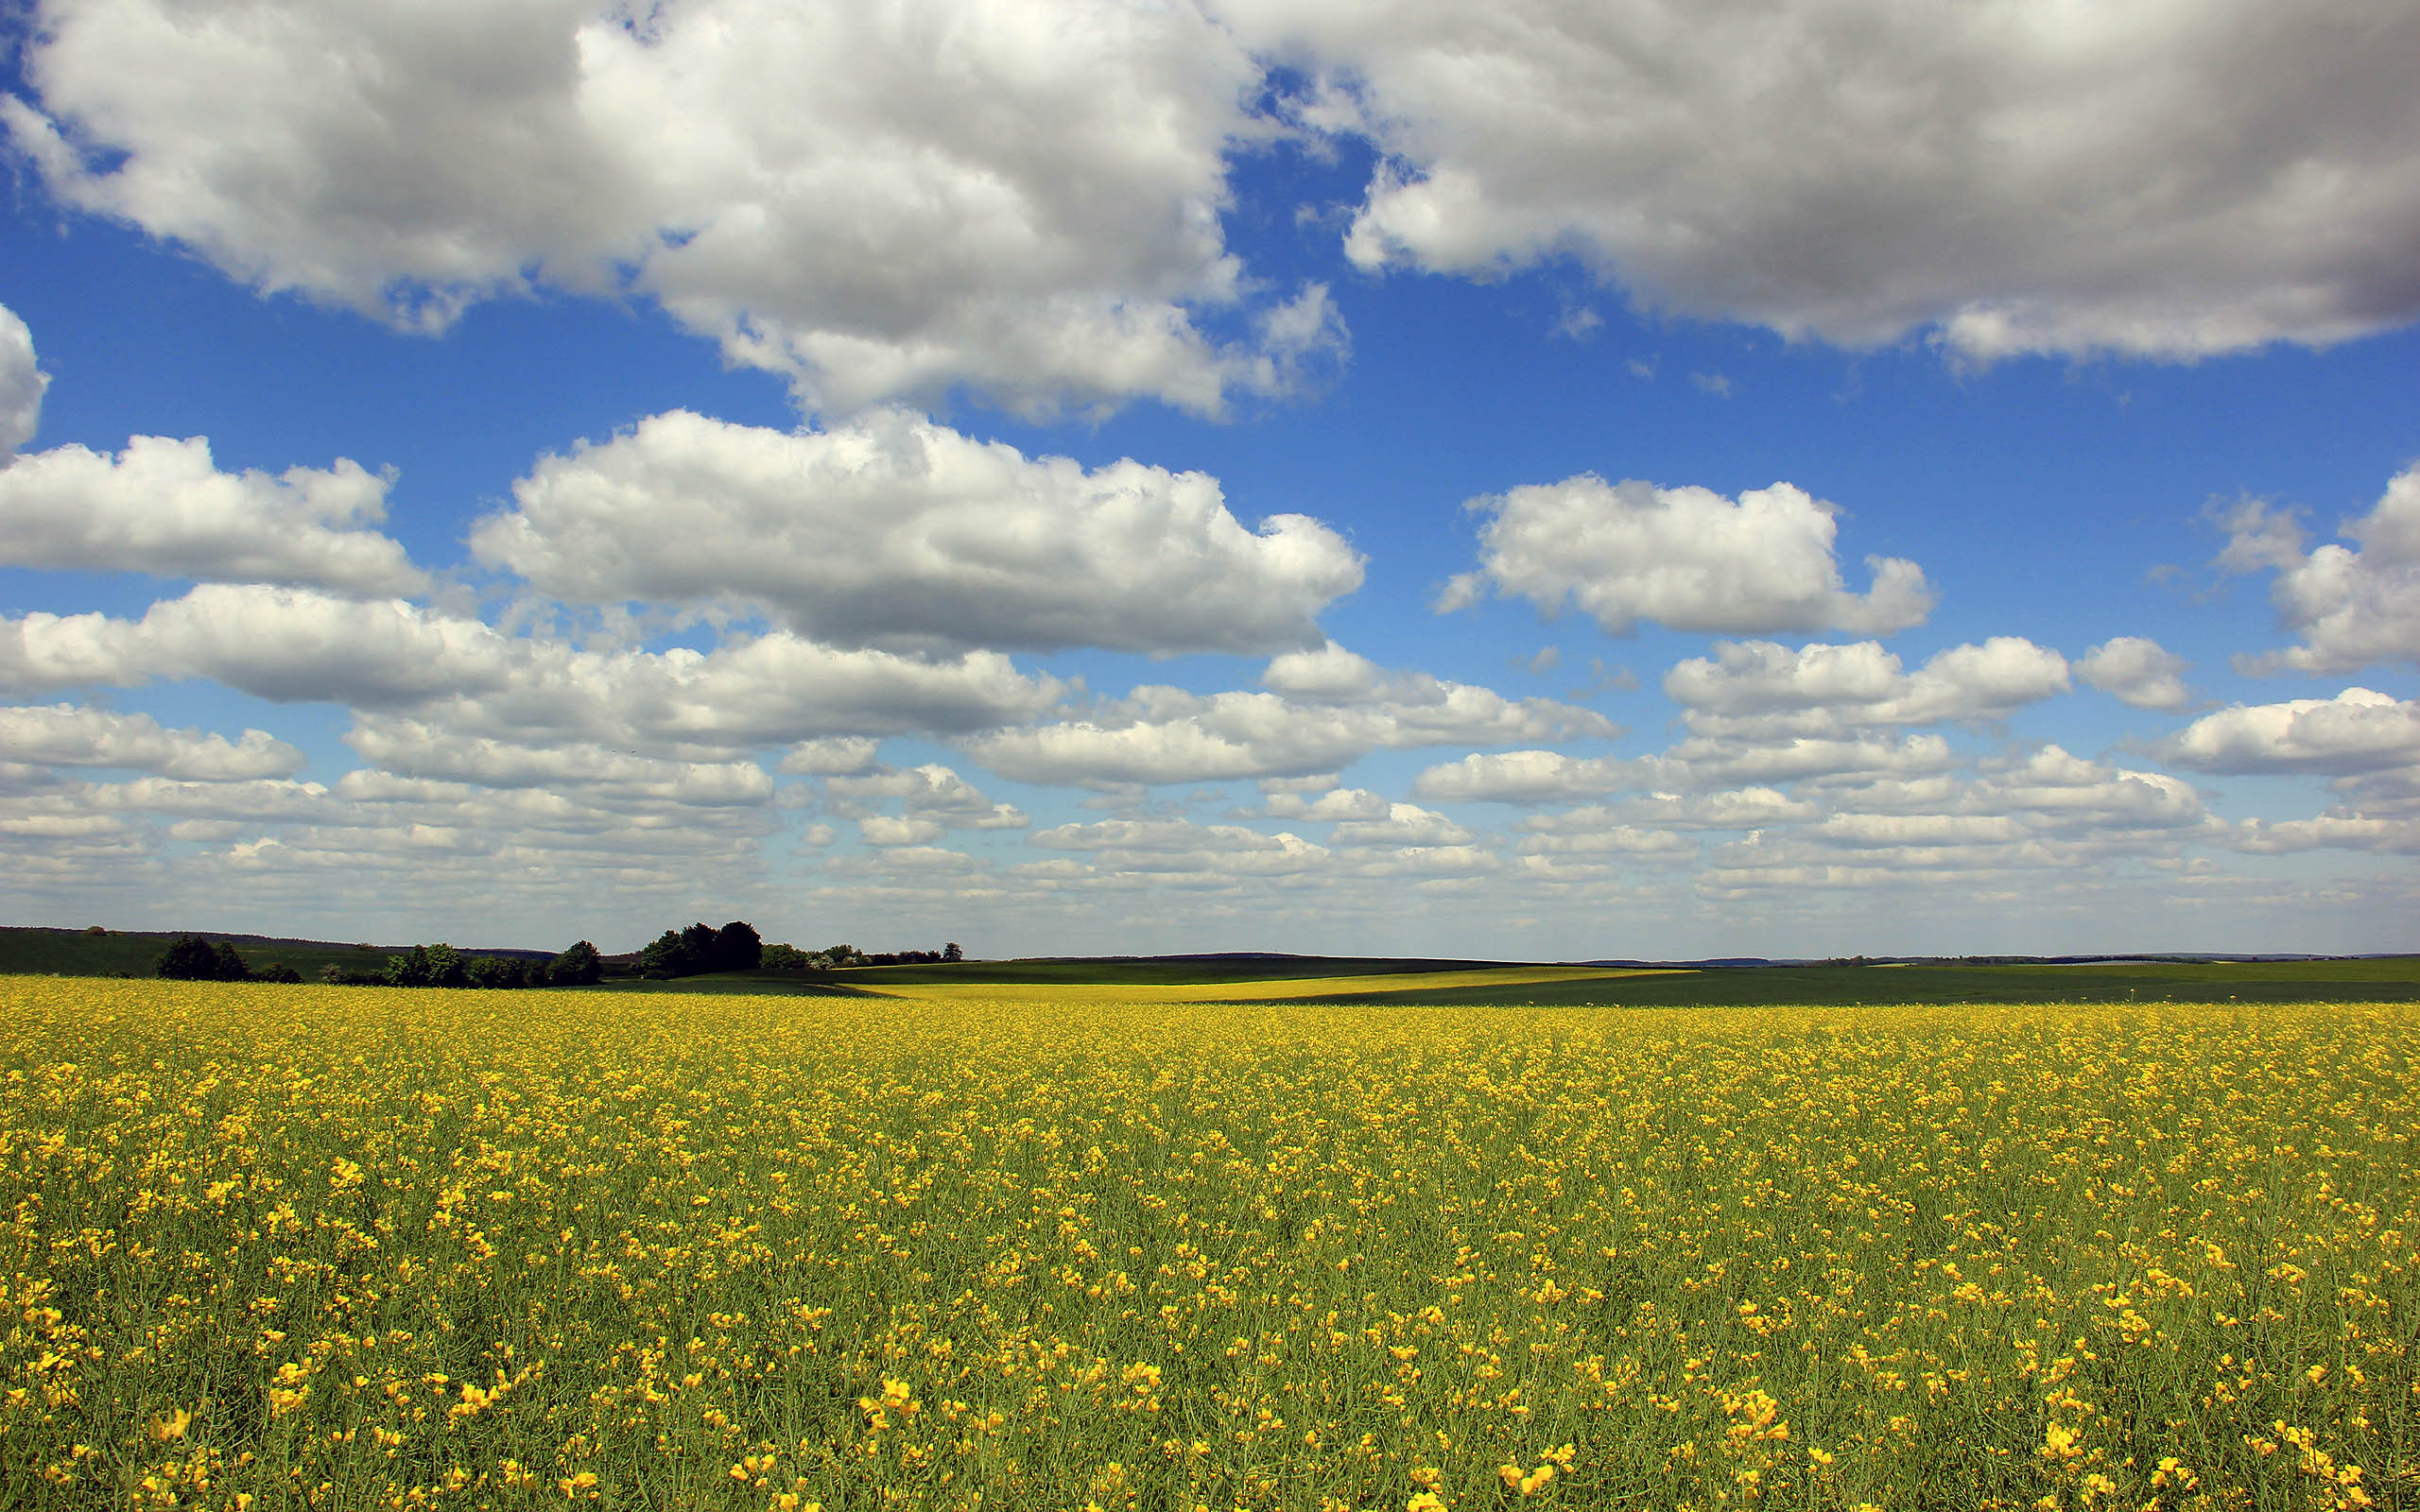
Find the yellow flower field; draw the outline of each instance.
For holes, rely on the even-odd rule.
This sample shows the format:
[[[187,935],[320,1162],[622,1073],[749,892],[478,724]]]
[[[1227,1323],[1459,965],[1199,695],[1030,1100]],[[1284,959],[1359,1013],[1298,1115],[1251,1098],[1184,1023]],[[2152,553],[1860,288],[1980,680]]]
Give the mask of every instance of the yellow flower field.
[[[1620,1507],[2339,1507],[2420,1505],[2414,1007],[1691,1010],[1376,1008],[1021,999],[829,1000],[389,990],[0,978],[0,1506],[61,1507],[1387,1508]]]

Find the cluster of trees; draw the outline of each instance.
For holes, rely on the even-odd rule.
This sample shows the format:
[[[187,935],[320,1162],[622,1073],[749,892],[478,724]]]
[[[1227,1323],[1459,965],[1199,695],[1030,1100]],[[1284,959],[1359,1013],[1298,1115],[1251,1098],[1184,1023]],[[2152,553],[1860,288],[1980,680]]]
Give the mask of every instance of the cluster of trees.
[[[767,945],[752,924],[735,919],[718,929],[701,922],[666,931],[638,954],[638,974],[653,980],[749,970],[822,971],[845,967],[959,962],[965,958],[960,945],[950,941],[941,950],[867,954],[844,942],[809,953],[786,943]],[[381,970],[364,972],[332,965],[322,970],[321,980],[332,984],[426,988],[506,988],[595,985],[606,973],[605,960],[592,942],[582,939],[549,961],[493,955],[469,955],[444,942],[414,945],[405,954],[387,956]],[[254,973],[231,945],[190,935],[179,938],[157,962],[158,976],[184,980],[301,982],[293,967],[279,964]]]
[[[842,967],[958,962],[964,959],[962,948],[956,942],[948,942],[941,952],[912,950],[870,954],[843,942],[814,952],[802,952],[787,944],[766,946],[760,963],[765,969],[821,971]]]
[[[172,943],[156,963],[156,974],[162,978],[197,981],[301,983],[301,975],[291,965],[276,964],[255,972],[229,942],[213,942],[199,936],[186,935]]]
[[[756,970],[762,963],[764,948],[760,934],[747,922],[733,920],[718,930],[700,921],[679,930],[669,929],[640,952],[640,974],[648,979],[662,980],[713,972]]]
[[[603,975],[603,958],[594,944],[582,939],[548,961],[489,955],[467,956],[445,942],[416,945],[405,954],[388,956],[382,969],[374,972],[353,972],[332,965],[322,972],[322,980],[338,985],[370,985],[419,988],[465,988],[488,989],[595,985]]]

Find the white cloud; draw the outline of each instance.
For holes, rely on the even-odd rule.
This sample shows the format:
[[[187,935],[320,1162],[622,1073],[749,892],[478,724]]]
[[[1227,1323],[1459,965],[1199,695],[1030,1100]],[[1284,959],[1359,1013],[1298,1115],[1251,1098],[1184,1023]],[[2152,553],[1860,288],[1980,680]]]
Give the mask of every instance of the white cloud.
[[[1189,820],[1112,820],[1065,825],[1033,833],[1029,842],[1043,848],[1093,853],[1097,870],[1114,873],[1162,874],[1201,873],[1222,878],[1288,876],[1320,868],[1333,857],[1329,850],[1284,831],[1272,835],[1239,826],[1199,824]]]
[[[1581,758],[1551,750],[1530,749],[1497,753],[1476,753],[1422,771],[1412,783],[1414,795],[1433,800],[1527,802],[1564,800],[1616,792],[1636,781],[1634,764],[1612,758]]]
[[[1361,788],[1332,788],[1310,798],[1295,792],[1280,791],[1267,792],[1261,812],[1271,817],[1317,821],[1382,819],[1390,814],[1392,805],[1379,794]]]
[[[1398,802],[1389,805],[1383,817],[1347,819],[1337,823],[1331,833],[1330,841],[1337,846],[1380,847],[1466,848],[1478,836],[1443,815],[1411,803]]]
[[[146,713],[126,714],[63,703],[52,706],[0,708],[0,758],[34,764],[132,768],[173,778],[216,782],[291,777],[305,762],[301,750],[261,730],[247,729],[237,742],[194,730],[165,730]]]
[[[395,600],[354,601],[301,589],[205,585],[151,607],[140,620],[36,612],[0,622],[0,687],[50,688],[204,677],[275,701],[331,701],[371,711],[406,713],[454,733],[544,745],[572,739],[683,759],[716,759],[735,752],[830,735],[961,731],[1031,718],[1060,701],[1062,683],[1018,673],[1006,656],[984,651],[936,661],[826,646],[784,633],[727,639],[713,651],[588,651],[544,637],[508,635],[481,622]]]
[[[861,836],[868,845],[883,847],[928,846],[943,837],[947,830],[939,820],[918,817],[904,817],[881,815],[866,815],[857,819]]]
[[[974,736],[963,743],[976,761],[1015,781],[1103,787],[1330,773],[1376,749],[1398,749],[1447,744],[1505,744],[1551,738],[1613,737],[1618,730],[1592,712],[1541,698],[1512,700],[1485,688],[1438,679],[1426,674],[1384,673],[1353,653],[1333,647],[1273,660],[1267,679],[1287,692],[1196,694],[1166,686],[1143,686],[1085,718]]]
[[[1636,479],[1612,484],[1587,473],[1550,485],[1531,485],[1469,501],[1466,507],[1488,515],[1480,529],[1480,568],[1451,579],[1437,603],[1441,612],[1466,607],[1490,590],[1525,598],[1549,615],[1570,601],[1613,633],[1625,633],[1642,619],[1686,630],[1749,633],[1832,628],[1882,635],[1923,622],[1934,599],[1917,564],[1897,558],[1870,558],[1875,586],[1861,596],[1847,590],[1834,557],[1837,510],[1786,482],[1742,493],[1736,502],[1701,487],[1662,488]]]
[[[328,471],[297,467],[276,476],[254,471],[228,474],[215,467],[208,440],[137,436],[115,456],[72,445],[20,456],[0,472],[0,561],[39,568],[138,571],[167,577],[304,585],[371,595],[414,592],[426,583],[397,541],[363,525],[383,520],[390,479],[340,457]]]
[[[1804,822],[1819,817],[1823,811],[1816,802],[1790,797],[1772,787],[1754,786],[1689,794],[1656,792],[1643,794],[1616,806],[1594,804],[1554,815],[1533,815],[1522,820],[1523,829],[1542,833],[1574,830],[1590,833],[1616,831],[1642,833],[1692,830],[1747,830]]]
[[[2221,517],[2230,535],[2219,565],[2231,571],[2276,570],[2272,591],[2281,625],[2305,638],[2303,644],[2242,662],[2248,671],[2289,669],[2309,672],[2340,672],[2384,661],[2420,663],[2420,465],[2396,473],[2372,510],[2342,524],[2342,534],[2357,543],[2354,547],[2326,542],[2304,554],[2302,532],[2290,514],[2249,500]]]
[[[2181,765],[2214,773],[2313,772],[2349,776],[2420,764],[2420,701],[2401,701],[2366,688],[2347,688],[2333,699],[2301,699],[2257,706],[2238,705],[2203,716],[2165,742],[2160,754]]]
[[[1591,805],[1564,814],[1551,816],[1532,816],[1522,822],[1527,833],[1517,846],[1522,856],[1594,856],[1616,855],[1671,857],[1694,853],[1696,844],[1673,830],[1615,822],[1609,810],[1601,805]]]
[[[777,769],[786,774],[826,776],[855,775],[868,771],[874,764],[880,743],[865,737],[828,737],[799,742],[791,747],[781,759]]]
[[[487,787],[607,788],[656,797],[685,805],[712,806],[768,803],[774,794],[769,777],[754,762],[686,762],[647,757],[579,740],[542,746],[458,733],[415,719],[371,715],[358,718],[344,739],[367,763],[400,775],[475,783]]]
[[[1011,805],[995,803],[947,765],[928,764],[905,770],[883,769],[861,774],[831,776],[823,785],[836,800],[836,811],[850,815],[863,799],[902,799],[908,819],[941,824],[949,829],[1021,829],[1028,826],[1028,816]],[[896,840],[877,843],[910,843]]]
[[[2189,663],[2146,637],[2117,637],[2089,651],[2073,664],[2076,677],[2134,707],[2170,713],[2181,711],[2192,701],[2192,695],[2180,677]]]
[[[1232,391],[1283,392],[1341,341],[1322,290],[1267,303],[1223,244],[1228,146],[1258,130],[1246,112],[1260,77],[1245,47],[1192,5],[1136,7],[1094,0],[921,0],[883,7],[779,0],[685,0],[637,8],[595,0],[451,8],[441,15],[372,0],[271,0],[198,17],[174,0],[51,0],[22,60],[36,101],[0,101],[9,133],[61,198],[175,241],[263,290],[295,289],[424,328],[441,327],[469,302],[528,285],[648,294],[738,361],[794,374],[807,400],[841,408],[968,384],[1029,411],[1145,395],[1215,413]],[[1201,312],[1225,315],[1253,333],[1224,346],[1194,322]]]
[[[1007,444],[979,442],[918,416],[890,409],[820,432],[792,433],[727,423],[683,411],[653,416],[614,439],[545,459],[514,487],[515,509],[485,519],[470,537],[474,553],[557,598],[584,604],[737,602],[761,606],[804,635],[831,644],[908,649],[1094,646],[1158,654],[1209,650],[1257,653],[1318,643],[1317,613],[1362,582],[1362,560],[1335,531],[1303,515],[1279,515],[1248,531],[1229,511],[1216,479],[1124,461],[1088,471],[1067,457],[1028,458]]]
[[[1850,738],[1790,737],[1787,739],[1701,737],[1685,740],[1644,766],[1658,787],[1668,785],[1715,788],[1792,782],[1904,777],[1945,770],[1954,765],[1948,745],[1940,735],[1927,733],[1891,738],[1865,733]]]
[[[0,466],[4,466],[36,434],[43,399],[49,380],[39,369],[31,334],[20,317],[4,305],[0,305]]]
[[[1963,644],[1942,650],[1912,673],[1904,672],[1900,660],[1875,642],[1788,647],[1771,642],[1718,643],[1713,659],[1692,658],[1676,664],[1664,679],[1665,692],[1687,710],[1691,729],[1709,734],[1778,734],[1836,735],[1860,727],[1914,725],[2004,717],[2017,708],[2068,690],[2068,665],[2060,654],[2019,637],[1994,637],[1980,644]]]
[[[2325,815],[2307,819],[2273,821],[2252,819],[2235,827],[2225,838],[2230,848],[2255,854],[2291,853],[2325,849],[2342,849],[2407,855],[2420,854],[2420,819],[2372,817],[2343,815]]]
[[[2367,0],[2152,7],[1900,6],[1882,0],[1803,0],[1732,9],[1654,0],[1612,9],[1567,0],[1442,7],[1407,0],[1339,0],[1316,7],[1226,0],[1245,35],[1320,72],[1306,116],[1316,127],[1371,134],[1383,150],[1345,246],[1356,263],[1483,276],[1569,253],[1650,305],[1867,347],[1930,327],[1960,354],[2112,351],[2185,358],[2283,339],[2321,344],[2407,322],[2420,312],[2408,249],[2420,238],[2420,127],[2409,109],[2408,60],[2420,53],[2420,12]]]

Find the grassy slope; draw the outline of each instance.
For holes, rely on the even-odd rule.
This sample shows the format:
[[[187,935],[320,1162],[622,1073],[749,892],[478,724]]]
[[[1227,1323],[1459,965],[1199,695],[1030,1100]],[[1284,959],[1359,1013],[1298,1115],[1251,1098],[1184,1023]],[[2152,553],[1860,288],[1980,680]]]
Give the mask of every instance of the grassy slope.
[[[1367,1003],[1688,1005],[2106,1002],[2395,1002],[2420,999],[2420,955],[2374,959],[2295,962],[1866,967],[1779,967],[1664,973],[1621,979],[1595,978],[1516,986],[1443,986],[1406,991],[1376,989],[1322,996],[1322,1001]]]
[[[849,982],[870,987],[995,984],[1042,984],[1161,986],[1330,977],[1356,977],[1411,972],[1454,971],[1528,964],[1460,960],[1267,955],[1204,955],[1123,959],[1037,959],[849,969],[843,975]]]
[[[75,930],[0,927],[0,974],[53,974],[81,976],[152,975],[159,957],[182,932],[112,932],[96,936]],[[375,971],[389,955],[409,949],[406,946],[370,947],[200,931],[205,938],[230,941],[254,971],[280,964],[292,966],[307,980],[317,980],[322,967],[333,964],[353,971]],[[531,953],[468,951],[471,955],[493,954],[525,956]]]

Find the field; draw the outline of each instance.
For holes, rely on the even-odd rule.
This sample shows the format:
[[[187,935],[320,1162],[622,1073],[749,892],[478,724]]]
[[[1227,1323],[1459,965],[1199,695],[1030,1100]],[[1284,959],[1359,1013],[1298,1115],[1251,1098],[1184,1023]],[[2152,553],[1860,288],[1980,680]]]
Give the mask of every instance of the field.
[[[890,984],[891,996],[821,998],[241,987],[13,976],[0,988],[0,1505],[15,1507],[1280,1508],[1733,1507],[2283,1508],[2420,1505],[2418,1009],[2405,1003],[1644,1008],[1200,1000],[1204,988]],[[1412,990],[1552,993],[1551,976]],[[1363,982],[1221,988],[1300,994]]]

